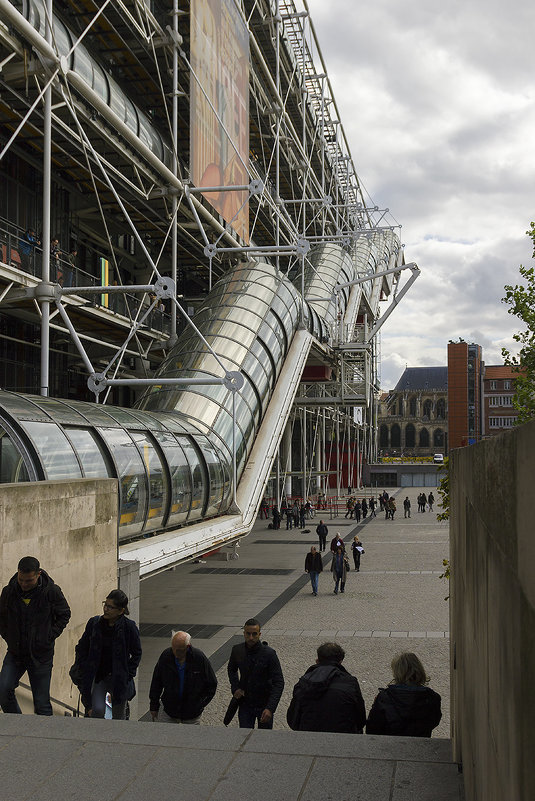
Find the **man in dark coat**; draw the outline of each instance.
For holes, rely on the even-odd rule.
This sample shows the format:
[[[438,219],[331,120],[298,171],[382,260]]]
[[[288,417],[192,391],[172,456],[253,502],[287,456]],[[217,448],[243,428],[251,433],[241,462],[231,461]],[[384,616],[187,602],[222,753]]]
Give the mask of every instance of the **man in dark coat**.
[[[319,551],[321,552],[326,550],[326,539],[328,535],[328,528],[325,524],[323,520],[320,520],[320,522],[316,529],[317,534],[319,539]]]
[[[234,699],[239,701],[238,715],[240,728],[253,728],[258,720],[258,728],[269,729],[273,728],[273,718],[284,687],[284,680],[279,660],[276,651],[260,640],[261,629],[259,621],[253,618],[246,621],[244,628],[244,643],[233,646],[227,669]]]
[[[179,631],[172,636],[171,647],[162,652],[154,669],[149,693],[151,717],[155,721],[190,724],[200,724],[200,719],[204,709],[214,697],[217,686],[217,680],[212,666],[204,653],[191,645],[191,637],[187,632]],[[160,711],[160,697],[163,709]]]
[[[317,663],[310,667],[294,687],[292,699],[287,714],[287,721],[290,728],[300,731],[311,731],[353,733],[361,733],[366,720],[365,707],[358,681],[341,665],[346,652],[336,643],[325,643],[317,649]]]
[[[321,555],[317,552],[316,548],[312,546],[309,553],[306,555],[305,562],[305,572],[308,573],[311,581],[312,591],[314,596],[317,596],[318,592],[318,585],[319,573],[323,571],[323,565]]]
[[[39,561],[33,557],[25,557],[19,561],[17,572],[3,589],[0,598],[0,634],[6,642],[8,648],[0,674],[0,704],[4,713],[22,713],[15,695],[15,690],[22,675],[27,671],[32,691],[35,714],[49,716],[53,714],[50,698],[50,685],[55,641],[65,628],[71,616],[70,608],[60,588],[40,566]]]

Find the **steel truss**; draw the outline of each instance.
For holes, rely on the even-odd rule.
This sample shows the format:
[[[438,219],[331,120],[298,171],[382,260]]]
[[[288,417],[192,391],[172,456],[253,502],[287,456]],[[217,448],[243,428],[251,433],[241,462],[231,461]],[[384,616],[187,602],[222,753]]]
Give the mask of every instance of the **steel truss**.
[[[359,179],[306,0],[240,0],[250,37],[250,156],[247,185],[204,188],[217,192],[247,191],[251,244],[243,242],[189,181],[189,128],[190,88],[198,79],[191,70],[188,5],[182,0],[151,3],[141,0],[117,3],[92,0],[45,2],[45,35],[36,29],[27,12],[33,4],[0,0],[0,123],[3,132],[0,162],[12,157],[40,166],[43,178],[42,221],[42,280],[7,283],[8,262],[0,304],[10,315],[29,308],[41,328],[41,395],[49,394],[49,351],[57,330],[72,337],[71,357],[87,370],[89,388],[97,396],[106,388],[105,402],[113,399],[113,388],[126,381],[132,387],[151,380],[123,360],[136,346],[141,365],[151,356],[155,367],[177,338],[177,326],[192,324],[186,310],[234,263],[257,256],[271,260],[303,290],[311,247],[330,242],[340,244],[354,257],[360,247],[374,248],[381,233],[401,228],[388,210],[376,207]],[[358,452],[371,455],[377,395],[375,340],[380,327],[379,299],[392,298],[389,314],[418,275],[416,265],[385,264],[378,258],[375,271],[337,289],[352,293],[353,313],[348,324],[341,320],[315,361],[332,368],[333,381],[302,381],[295,412],[309,418],[328,412],[335,428],[347,425],[340,409],[357,406],[363,409]],[[79,232],[109,257],[118,285],[60,287],[54,282],[49,257],[53,227],[51,201],[52,184],[66,187],[76,204]],[[81,341],[90,342],[96,311],[82,300],[119,292],[155,297],[128,314],[130,328],[123,340],[114,315],[102,308],[116,352],[110,360],[104,353],[104,369],[97,367]],[[142,101],[144,117],[161,138],[164,156],[129,126],[112,105],[91,88],[69,60],[84,45],[98,69],[127,105]],[[170,328],[166,336],[149,336],[147,321],[159,300],[170,300]],[[135,242],[135,257],[128,259],[116,242],[127,230]],[[72,44],[65,49],[52,18],[65,22],[72,35]],[[401,290],[399,284],[404,265],[411,268],[412,276]],[[130,274],[145,279],[132,282],[121,276],[127,260]],[[102,349],[93,342],[95,356],[102,357]],[[54,313],[61,323],[50,326]]]

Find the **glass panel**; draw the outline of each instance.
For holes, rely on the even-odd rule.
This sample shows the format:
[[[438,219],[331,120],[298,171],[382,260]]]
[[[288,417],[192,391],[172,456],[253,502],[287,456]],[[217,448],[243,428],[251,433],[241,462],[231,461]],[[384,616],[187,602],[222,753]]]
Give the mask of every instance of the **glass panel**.
[[[140,454],[135,444],[124,430],[107,428],[109,429],[99,429],[99,433],[110,448],[116,466],[119,479],[120,502],[119,519],[119,540],[135,536],[141,533],[145,521],[147,501],[147,478]]]
[[[104,456],[101,447],[92,431],[88,429],[81,429],[67,428],[66,432],[74,447],[81,463],[84,477],[91,478],[96,478],[109,477],[113,476],[113,471],[109,462],[109,456]]]
[[[23,396],[7,392],[0,392],[0,406],[7,410],[11,415],[17,419],[31,419],[36,420],[49,421],[49,417],[30,401],[34,400],[39,400],[43,399],[39,396]]]
[[[32,440],[38,452],[45,472],[46,479],[52,480],[81,478],[81,470],[71,445],[62,430],[53,422],[47,422],[19,421]]]
[[[85,418],[74,408],[66,403],[60,400],[48,397],[39,396],[34,398],[35,404],[57,423],[61,425],[84,425],[86,422]]]
[[[0,428],[0,483],[6,483],[25,482],[30,480],[26,466],[21,455],[10,437],[4,430]]]
[[[58,53],[61,56],[66,55],[69,51],[71,47],[71,38],[66,28],[62,22],[56,18],[53,23],[54,36],[57,47]]]
[[[130,429],[131,428],[136,429],[143,428],[147,428],[146,424],[142,424],[133,414],[123,408],[111,406],[107,407],[105,405],[106,413],[114,420],[119,423],[122,427]]]
[[[101,67],[95,62],[93,62],[93,89],[107,104],[108,100],[108,87],[107,78]]]
[[[73,55],[74,60],[73,65],[74,70],[90,87],[92,84],[93,71],[92,62],[88,53],[84,46],[81,44],[75,48]]]
[[[84,401],[76,401],[76,410],[90,423],[96,426],[115,427],[120,427],[110,415],[106,413],[106,406],[91,403]]]
[[[188,518],[191,502],[191,473],[189,465],[183,450],[175,437],[171,433],[156,431],[154,435],[163,451],[169,468],[171,479],[171,498],[169,514],[166,524],[168,526],[183,524]]]
[[[136,431],[129,431],[131,436],[137,444],[142,456],[149,482],[149,496],[148,513],[144,531],[150,531],[161,528],[166,510],[168,498],[168,492],[167,477],[160,456],[153,443],[146,434]]]
[[[209,478],[209,499],[205,514],[209,516],[216,515],[220,509],[225,489],[223,473],[217,454],[208,442],[201,440],[199,444],[206,462],[208,468]]]
[[[189,464],[192,478],[192,494],[190,520],[201,518],[205,501],[205,491],[207,491],[207,482],[208,480],[205,466],[191,440],[185,436],[177,435],[177,441],[181,444]]]

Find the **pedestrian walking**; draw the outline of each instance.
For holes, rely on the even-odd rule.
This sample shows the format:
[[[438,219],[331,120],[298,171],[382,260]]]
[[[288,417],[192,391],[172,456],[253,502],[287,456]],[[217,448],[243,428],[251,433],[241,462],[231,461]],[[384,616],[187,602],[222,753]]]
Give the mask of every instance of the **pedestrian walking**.
[[[326,539],[328,535],[328,528],[322,519],[316,529],[317,534],[319,539],[319,551],[323,553],[326,549]]]
[[[314,596],[318,596],[318,585],[319,575],[323,570],[323,565],[321,555],[313,545],[306,556],[305,561],[305,572],[309,574],[312,588],[312,592]]]
[[[286,530],[292,529],[293,527],[294,519],[292,509],[293,508],[287,507],[285,511],[286,517]]]
[[[274,530],[278,530],[280,529],[281,517],[280,512],[277,506],[275,506],[274,505],[272,514],[273,520],[273,528]]]
[[[304,529],[306,525],[306,517],[305,506],[302,502],[299,507],[300,525],[301,529]]]
[[[430,492],[428,496],[427,503],[428,501],[429,511],[432,512],[433,510],[433,505],[435,500],[434,496],[432,492]]]
[[[345,552],[345,544],[339,532],[335,536],[331,541],[330,547],[330,551],[334,554],[339,546]]]
[[[369,501],[370,515],[372,517],[376,517],[376,513],[375,509],[377,504],[376,498],[372,496]]]
[[[7,644],[7,650],[0,674],[0,703],[3,713],[22,713],[14,692],[23,674],[27,671],[32,693],[35,714],[49,716],[53,714],[50,698],[50,687],[55,641],[61,635],[71,617],[71,611],[61,589],[41,567],[36,557],[26,556],[19,561],[16,573],[2,590],[0,597],[0,634]]]
[[[362,733],[366,717],[365,707],[358,680],[345,669],[342,664],[345,654],[343,648],[336,643],[324,643],[318,647],[316,664],[312,665],[294,686],[291,703],[287,712],[287,722],[291,729],[301,731],[335,732],[346,733]]]
[[[360,567],[361,556],[364,552],[364,549],[362,543],[357,535],[355,535],[351,547],[352,552],[354,561],[355,571],[359,573]]]
[[[274,715],[284,688],[284,680],[279,660],[276,651],[260,640],[261,628],[258,620],[251,618],[244,625],[244,643],[233,646],[227,669],[233,698],[239,702],[238,711],[239,724],[241,728],[254,728],[256,720],[260,729],[272,729]]]
[[[150,703],[150,713],[153,721],[199,725],[203,711],[213,698],[217,687],[217,681],[213,668],[203,651],[192,646],[190,633],[179,631],[172,636],[171,646],[162,652],[154,669],[149,693]]]
[[[113,719],[125,720],[127,712],[127,702],[135,696],[134,680],[141,657],[142,652],[138,627],[135,622],[129,619],[128,598],[121,589],[113,589],[107,596],[103,604],[103,614],[88,619],[85,630],[76,647],[76,656],[75,663],[79,668],[81,675],[81,698],[88,717],[104,718],[105,714],[107,693],[111,695]]]
[[[335,585],[334,590],[334,594],[337,594],[340,586],[340,593],[345,593],[345,588],[347,572],[349,569],[349,563],[346,555],[342,547],[338,546],[331,562],[331,571]]]
[[[394,515],[396,511],[396,505],[395,501],[393,497],[392,497],[388,499],[387,512],[387,516],[389,516],[391,520],[394,520]]]
[[[355,504],[354,513],[355,511],[355,518],[358,524],[360,522],[361,518],[361,513],[362,509],[360,500],[357,500]]]
[[[362,515],[363,519],[366,519],[368,512],[368,505],[366,499],[367,498],[364,498],[361,503]]]
[[[370,710],[366,725],[366,734],[372,734],[400,736],[431,737],[431,732],[439,723],[442,716],[440,695],[425,685],[428,681],[422,663],[414,653],[406,652],[394,657],[391,664],[394,681],[385,689],[381,689],[376,697]]]
[[[408,496],[407,495],[403,502],[404,510],[404,517],[406,518],[410,518],[411,516],[410,509],[411,511],[411,503]]]
[[[260,519],[268,519],[269,515],[269,507],[267,501],[265,497],[263,497],[260,506]]]

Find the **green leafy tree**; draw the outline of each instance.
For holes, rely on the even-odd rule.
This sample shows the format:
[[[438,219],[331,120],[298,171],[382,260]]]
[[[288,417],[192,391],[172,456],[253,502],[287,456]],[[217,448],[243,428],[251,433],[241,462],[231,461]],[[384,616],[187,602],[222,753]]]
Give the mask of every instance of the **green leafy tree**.
[[[443,466],[439,467],[439,472],[444,473],[437,488],[438,493],[440,497],[438,504],[443,511],[437,514],[437,521],[448,521],[450,516],[450,496],[449,473],[449,458],[445,458]],[[444,558],[442,563],[445,571],[438,578],[448,581],[450,578],[450,563],[448,559]],[[449,600],[449,593],[444,600]]]
[[[513,405],[519,412],[517,424],[525,423],[535,417],[535,268],[520,266],[519,270],[525,284],[508,285],[504,287],[506,294],[502,301],[509,305],[508,313],[518,317],[525,325],[525,331],[514,334],[513,338],[521,346],[517,357],[512,355],[507,348],[502,349],[502,355],[506,364],[518,370],[519,374],[515,382],[515,394],[513,398]],[[531,221],[531,228],[525,233],[532,238],[534,248],[532,258],[535,258],[535,223]]]

